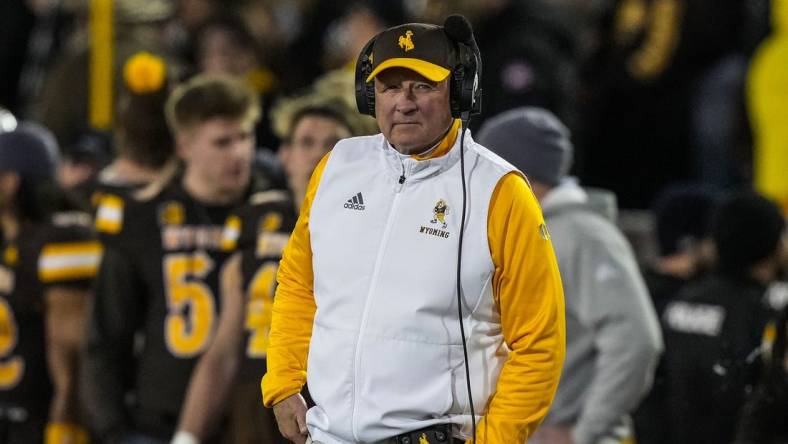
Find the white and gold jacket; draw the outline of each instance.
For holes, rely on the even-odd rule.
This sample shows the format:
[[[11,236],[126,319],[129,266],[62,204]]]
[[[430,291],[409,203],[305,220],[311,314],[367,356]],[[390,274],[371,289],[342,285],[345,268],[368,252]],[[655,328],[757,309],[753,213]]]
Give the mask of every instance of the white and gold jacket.
[[[342,140],[316,169],[298,222],[280,267],[268,356],[268,372],[263,381],[264,401],[270,406],[299,391],[306,380],[316,405],[306,415],[311,438],[326,444],[379,442],[398,434],[440,423],[458,423],[458,436],[469,437],[471,429],[456,293],[457,259],[462,201],[458,124],[427,157],[402,156],[379,135]],[[511,165],[473,141],[468,131],[465,138],[465,170],[468,195],[462,258],[462,301],[475,411],[480,417],[478,442],[523,442],[544,416],[555,392],[564,354],[564,309],[560,278],[541,212],[525,180]]]

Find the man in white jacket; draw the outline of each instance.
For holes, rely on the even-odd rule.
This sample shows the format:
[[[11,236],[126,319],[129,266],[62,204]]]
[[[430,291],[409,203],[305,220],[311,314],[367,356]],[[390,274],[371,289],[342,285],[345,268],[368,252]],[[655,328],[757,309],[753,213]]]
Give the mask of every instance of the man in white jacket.
[[[564,354],[564,316],[563,295],[556,261],[536,198],[518,170],[477,143],[460,124],[479,100],[477,61],[467,34],[453,32],[447,27],[411,23],[391,28],[376,36],[362,52],[357,69],[357,97],[361,112],[375,115],[382,134],[341,140],[314,170],[297,224],[280,263],[268,352],[268,370],[262,382],[264,404],[273,406],[281,432],[297,444],[310,440],[325,444],[470,442],[476,430],[476,443],[507,444],[526,441],[543,419],[555,393]],[[316,405],[308,410],[299,394],[306,382]]]
[[[590,205],[588,194],[567,174],[572,161],[572,149],[568,129],[549,111],[538,108],[517,108],[489,119],[480,130],[479,141],[512,163],[527,175],[540,202],[554,243],[566,296],[567,352],[561,383],[545,423],[532,442],[560,444],[628,443],[633,439],[630,414],[650,388],[656,363],[662,348],[662,340],[657,318],[631,248],[619,230]]]

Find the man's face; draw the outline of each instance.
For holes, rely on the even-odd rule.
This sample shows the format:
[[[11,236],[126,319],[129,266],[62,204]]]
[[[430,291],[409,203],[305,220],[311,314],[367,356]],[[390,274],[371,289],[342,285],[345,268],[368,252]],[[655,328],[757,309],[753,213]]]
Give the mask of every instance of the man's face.
[[[341,139],[350,137],[351,133],[343,124],[332,118],[316,115],[307,115],[298,120],[293,129],[290,142],[280,148],[279,155],[292,187],[305,187],[314,169],[322,157]]]
[[[418,154],[438,142],[448,129],[452,122],[450,109],[448,79],[436,83],[429,80],[412,70],[401,68],[391,68],[383,71],[375,79],[375,108],[377,122],[385,138],[399,151],[405,154]]]
[[[240,195],[249,183],[255,144],[253,132],[253,122],[242,119],[213,118],[197,124],[178,136],[178,153],[185,163],[188,170],[206,184],[212,187],[216,195]]]

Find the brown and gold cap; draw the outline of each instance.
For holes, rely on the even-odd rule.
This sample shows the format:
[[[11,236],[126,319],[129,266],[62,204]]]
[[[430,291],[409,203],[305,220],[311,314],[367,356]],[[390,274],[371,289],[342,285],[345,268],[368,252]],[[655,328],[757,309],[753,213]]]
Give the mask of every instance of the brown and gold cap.
[[[397,67],[410,69],[435,82],[439,82],[448,77],[454,64],[452,44],[442,27],[435,25],[416,23],[410,23],[390,28],[380,34],[375,40],[372,50],[372,71],[365,81],[372,81],[379,73],[388,68]]]

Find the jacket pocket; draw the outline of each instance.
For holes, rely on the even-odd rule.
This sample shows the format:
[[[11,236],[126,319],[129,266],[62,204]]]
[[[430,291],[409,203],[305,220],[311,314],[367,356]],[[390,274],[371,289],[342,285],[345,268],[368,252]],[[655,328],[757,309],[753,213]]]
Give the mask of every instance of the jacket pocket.
[[[385,428],[401,429],[420,422],[447,416],[453,402],[449,345],[427,343],[387,338],[369,337],[364,339],[358,375],[357,421],[360,427],[374,427],[378,424]]]
[[[311,396],[315,402],[318,409],[310,417],[310,427],[316,427],[322,430],[331,431],[342,436],[351,436],[350,412],[352,408],[352,386],[353,352],[355,345],[356,332],[336,329],[325,327],[316,322],[313,327],[307,366],[307,382]]]

